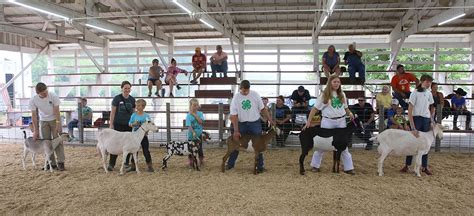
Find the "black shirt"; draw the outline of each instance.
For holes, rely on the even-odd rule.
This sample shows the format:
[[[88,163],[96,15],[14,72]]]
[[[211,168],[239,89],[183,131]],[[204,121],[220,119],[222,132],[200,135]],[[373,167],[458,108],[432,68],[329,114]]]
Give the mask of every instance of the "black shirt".
[[[291,96],[291,99],[297,102],[297,103],[301,103],[309,101],[311,98],[308,90],[305,90],[303,95],[301,97],[298,93],[298,90],[294,90]]]
[[[112,106],[116,106],[116,111],[113,124],[124,125],[128,125],[131,116],[134,112],[135,106],[135,98],[130,95],[129,96],[128,98],[124,98],[122,94],[118,94],[120,95],[115,96],[112,101]]]
[[[357,114],[358,118],[365,123],[371,118],[371,116],[374,112],[372,105],[369,103],[365,103],[363,107],[360,106],[358,102],[357,104],[352,105],[350,109],[352,110],[354,114]]]

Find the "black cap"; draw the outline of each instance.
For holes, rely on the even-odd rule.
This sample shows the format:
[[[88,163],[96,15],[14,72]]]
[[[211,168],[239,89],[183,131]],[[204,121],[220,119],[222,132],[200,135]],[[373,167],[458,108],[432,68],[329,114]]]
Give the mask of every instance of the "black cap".
[[[298,89],[299,92],[304,92],[305,90],[306,89],[302,86],[299,86]]]

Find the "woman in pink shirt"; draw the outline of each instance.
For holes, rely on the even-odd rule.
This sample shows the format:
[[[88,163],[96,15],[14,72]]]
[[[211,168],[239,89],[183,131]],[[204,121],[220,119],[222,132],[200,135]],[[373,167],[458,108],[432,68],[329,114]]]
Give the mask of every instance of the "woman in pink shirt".
[[[176,60],[173,58],[172,57],[171,64],[168,68],[165,80],[165,83],[169,85],[170,91],[170,97],[174,97],[173,94],[173,88],[175,84],[177,88],[179,91],[181,88],[177,82],[177,75],[180,73],[185,73],[186,77],[188,73],[186,70],[178,68],[176,65],[177,65]]]

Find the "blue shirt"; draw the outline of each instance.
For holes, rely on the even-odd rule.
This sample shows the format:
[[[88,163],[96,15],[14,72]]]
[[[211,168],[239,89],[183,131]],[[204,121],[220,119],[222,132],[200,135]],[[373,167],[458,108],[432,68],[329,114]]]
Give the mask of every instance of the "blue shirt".
[[[330,67],[332,68],[336,66],[338,58],[339,58],[339,54],[338,52],[334,52],[334,53],[332,57],[330,57],[328,52],[326,52],[323,54],[323,58],[326,60],[326,64]]]
[[[362,63],[361,59],[362,58],[357,55],[357,52],[352,53],[350,52],[346,52],[344,58],[344,60],[347,60],[349,66],[350,65],[360,64]]]
[[[195,132],[196,133],[196,137],[194,137],[191,130],[188,130],[188,140],[193,140],[200,139],[203,129],[203,125],[199,124],[195,117],[192,114],[188,113],[186,117],[186,119],[185,126],[187,127],[191,126]],[[202,112],[198,111],[196,113],[199,118],[203,121],[204,121],[204,116]]]
[[[129,121],[129,125],[132,125],[133,123],[138,122],[139,124],[139,126],[135,126],[133,127],[133,131],[135,131],[139,129],[140,125],[148,121],[151,121],[150,115],[144,112],[142,115],[138,115],[136,112],[132,114]]]
[[[466,104],[466,102],[464,97],[458,98],[455,96],[454,95],[451,99],[451,104],[457,105],[456,106],[456,108],[459,109]]]
[[[387,116],[388,120],[387,123],[387,127],[389,127],[393,124],[395,124],[391,121],[391,117],[395,116],[396,112],[396,110],[395,110],[391,108],[387,110]]]

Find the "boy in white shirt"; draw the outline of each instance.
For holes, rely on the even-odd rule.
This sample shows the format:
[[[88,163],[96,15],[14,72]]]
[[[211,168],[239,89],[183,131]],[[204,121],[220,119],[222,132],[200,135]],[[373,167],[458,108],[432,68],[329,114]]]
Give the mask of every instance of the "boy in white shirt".
[[[230,108],[230,119],[232,123],[233,127],[233,139],[239,141],[241,134],[245,134],[257,136],[261,136],[262,130],[260,119],[260,113],[263,112],[263,113],[271,124],[274,125],[271,115],[265,107],[262,101],[260,96],[257,92],[250,90],[250,82],[247,80],[243,80],[240,85],[240,91],[234,95]],[[232,152],[230,156],[227,164],[226,169],[232,169],[234,166],[239,153],[236,149],[236,151]],[[262,152],[259,156],[259,160],[257,165],[257,169],[260,173],[264,170],[263,157]]]
[[[46,84],[39,82],[36,86],[36,95],[30,99],[29,104],[32,114],[33,137],[35,140],[39,138],[40,131],[41,129],[41,139],[50,140],[57,137],[62,131],[62,126],[60,120],[60,111],[59,107],[60,103],[59,97],[53,93],[48,92]],[[56,163],[56,159],[53,154],[51,157],[51,165],[53,168],[57,168],[61,171],[65,170],[64,164],[65,158],[64,151],[64,147],[61,142],[54,151],[55,151],[57,159],[57,166]],[[39,114],[39,124],[37,121],[37,117]]]

